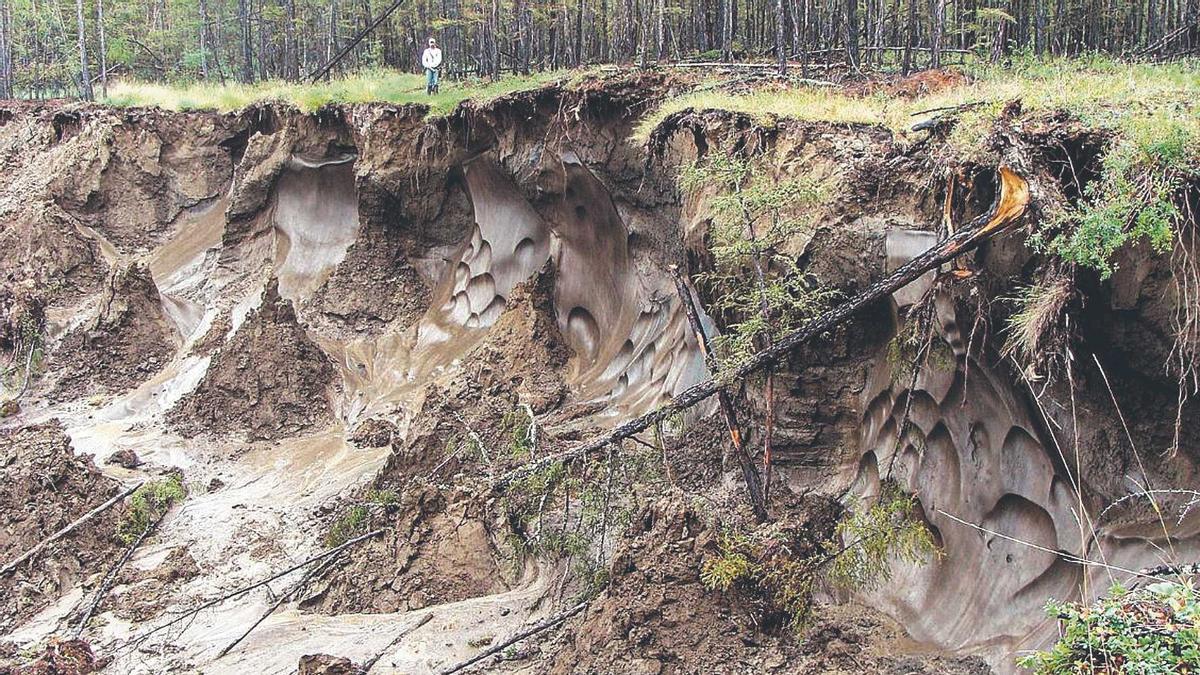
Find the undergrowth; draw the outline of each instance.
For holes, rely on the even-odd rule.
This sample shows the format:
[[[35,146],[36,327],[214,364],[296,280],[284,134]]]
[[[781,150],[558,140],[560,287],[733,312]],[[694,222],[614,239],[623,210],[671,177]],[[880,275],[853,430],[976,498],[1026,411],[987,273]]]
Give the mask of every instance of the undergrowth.
[[[766,341],[776,340],[825,309],[836,295],[805,273],[795,256],[786,253],[794,239],[812,230],[811,208],[830,199],[830,189],[825,183],[804,177],[784,178],[771,175],[745,159],[712,152],[708,157],[684,167],[681,176],[681,187],[705,201],[710,220],[707,243],[713,259],[712,269],[697,276],[697,282],[711,292],[713,300],[707,307],[709,313],[726,319],[726,329],[712,341],[718,368],[732,368],[761,349]]]
[[[919,564],[938,552],[931,533],[921,520],[914,517],[915,499],[887,483],[883,492],[875,502],[850,511],[840,519],[831,537],[819,542],[808,541],[806,528],[793,526],[781,521],[753,531],[725,530],[719,540],[719,554],[706,560],[700,571],[701,582],[711,590],[729,591],[740,586],[765,596],[773,607],[784,614],[789,627],[798,632],[807,626],[811,617],[814,592],[822,586],[848,590],[869,590],[890,579],[892,565],[896,560]]]
[[[579,598],[591,597],[605,587],[608,581],[607,561],[615,538],[614,533],[627,527],[640,501],[638,491],[659,481],[657,455],[643,450],[614,447],[612,452],[577,463],[552,463],[509,484],[501,501],[508,525],[508,544],[517,565],[529,557],[563,564]],[[521,435],[513,435],[513,445],[521,443]],[[523,449],[509,449],[513,456],[519,455]]]
[[[1019,664],[1039,675],[1104,675],[1131,674],[1150,675],[1200,672],[1200,595],[1190,582],[1162,581],[1135,590],[1115,584],[1106,596],[1090,604],[1051,601],[1047,606],[1048,615],[1059,620],[1060,638],[1050,649],[1026,655],[1019,659]]]
[[[1033,380],[1049,374],[1064,363],[1066,342],[1069,336],[1066,308],[1075,293],[1070,277],[1064,274],[1049,274],[1046,278],[1017,289],[1014,295],[1004,300],[1014,305],[1014,312],[1006,319],[1003,355],[1013,357],[1026,371],[1026,376]]]
[[[361,504],[356,504],[347,509],[331,526],[324,539],[324,545],[328,548],[335,548],[358,536],[366,533],[370,520],[371,515],[368,506]]]
[[[129,508],[119,522],[117,528],[117,537],[128,546],[136,540],[150,527],[157,523],[172,505],[184,499],[186,492],[179,478],[173,475],[166,478],[145,483],[135,490],[129,501]]]

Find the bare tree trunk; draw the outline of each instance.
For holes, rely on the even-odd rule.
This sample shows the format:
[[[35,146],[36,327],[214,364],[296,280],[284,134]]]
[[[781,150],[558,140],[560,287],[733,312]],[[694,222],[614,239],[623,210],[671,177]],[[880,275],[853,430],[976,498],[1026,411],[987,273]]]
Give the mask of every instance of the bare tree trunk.
[[[104,9],[103,0],[96,0],[97,25],[99,44],[99,65],[100,71],[101,93],[102,97],[107,98],[108,93],[107,82],[107,66],[106,43],[106,36],[104,24]]]
[[[295,0],[284,0],[285,11],[284,22],[284,77],[289,81],[299,81],[299,63],[296,33],[296,13]]]
[[[858,0],[845,0],[847,52],[848,64],[852,69],[857,68],[860,62],[859,53],[859,29],[858,14],[857,10]]]
[[[208,27],[209,21],[207,0],[199,0],[200,18],[201,22],[199,38],[201,63],[201,75],[204,80],[210,79],[209,64],[209,52]]]
[[[326,61],[330,61],[338,49],[337,45],[338,5],[337,0],[331,0],[329,10],[328,33],[326,47]],[[326,77],[329,77],[327,72]]]
[[[944,25],[945,7],[945,0],[933,0],[933,12],[931,36],[931,59],[930,64],[932,68],[936,69],[941,67],[941,54]]]
[[[906,0],[908,5],[908,12],[905,45],[902,60],[902,74],[907,75],[912,71],[912,50],[914,46],[916,27],[916,0]]]
[[[732,60],[733,56],[733,5],[736,0],[721,0],[721,48],[723,60],[728,61]]]
[[[11,32],[9,17],[9,0],[0,0],[0,99],[9,99],[13,97]]]
[[[254,79],[252,36],[249,5],[249,0],[238,0],[238,17],[241,39],[242,57],[241,82],[246,83],[252,83]]]
[[[787,73],[787,55],[785,47],[785,26],[786,18],[784,0],[775,0],[775,7],[776,24],[775,37],[775,46],[779,70],[779,74],[784,77]]]
[[[80,90],[82,98],[89,101],[94,100],[94,95],[91,83],[91,75],[87,55],[83,0],[76,0],[77,28],[78,46],[80,62]]]

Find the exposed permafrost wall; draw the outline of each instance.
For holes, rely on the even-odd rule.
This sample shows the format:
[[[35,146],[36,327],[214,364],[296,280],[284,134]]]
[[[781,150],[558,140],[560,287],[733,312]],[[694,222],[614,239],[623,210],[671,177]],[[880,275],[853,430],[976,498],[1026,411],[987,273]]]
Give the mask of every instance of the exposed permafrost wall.
[[[1054,622],[1043,612],[1047,599],[1068,600],[1106,592],[1115,577],[1100,565],[1084,566],[1068,561],[1067,556],[1133,571],[1159,564],[1163,550],[1188,558],[1200,553],[1200,513],[1166,520],[1148,513],[1115,529],[1099,517],[1105,502],[1097,501],[1096,490],[1073,469],[1082,458],[1075,439],[1062,428],[1053,430],[1031,384],[999,370],[967,349],[971,327],[961,328],[954,298],[944,291],[933,291],[935,347],[914,381],[906,362],[880,358],[864,392],[859,444],[861,455],[854,483],[857,494],[878,495],[881,480],[893,479],[914,496],[943,553],[919,565],[895,562],[891,581],[867,597],[900,620],[913,639],[957,652],[982,654],[998,673],[1015,672],[1014,655],[1025,649],[1045,648],[1055,635]],[[889,236],[889,250],[918,253],[936,240],[930,234],[896,231]],[[905,310],[931,292],[932,275],[895,294],[898,308]]]

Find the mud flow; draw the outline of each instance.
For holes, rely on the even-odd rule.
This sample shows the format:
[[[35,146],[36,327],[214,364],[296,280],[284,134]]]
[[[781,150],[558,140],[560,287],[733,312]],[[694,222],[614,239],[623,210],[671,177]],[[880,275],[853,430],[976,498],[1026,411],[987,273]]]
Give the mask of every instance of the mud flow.
[[[587,600],[554,630],[506,649],[477,672],[1015,672],[1012,655],[1054,639],[1044,603],[1106,588],[1104,570],[1068,563],[1069,555],[1135,570],[1154,564],[1156,546],[1194,557],[1200,550],[1200,510],[1163,503],[1175,516],[1161,520],[1129,494],[1128,482],[1195,484],[1198,425],[1195,403],[1180,404],[1178,422],[1151,411],[1177,408],[1173,380],[1151,361],[1167,358],[1172,279],[1161,258],[1137,254],[1091,292],[1079,321],[1109,328],[1086,346],[1089,356],[1071,389],[1029,379],[1002,355],[1002,299],[1043,261],[1016,235],[1004,235],[961,262],[971,274],[929,273],[794,351],[775,366],[775,485],[769,507],[795,542],[830,538],[840,516],[893,481],[916,495],[918,515],[943,553],[919,564],[897,562],[888,581],[856,593],[821,588],[810,640],[796,636],[760,598],[706,589],[699,570],[722,549],[721,513],[750,513],[715,401],[707,401],[585,461],[496,490],[500,478],[675,400],[710,376],[669,271],[710,272],[711,189],[683,190],[679,169],[707,153],[752,153],[780,179],[803,174],[836,186],[785,246],[806,274],[848,299],[937,242],[946,212],[963,221],[986,212],[998,189],[993,166],[973,167],[978,178],[950,210],[928,174],[939,141],[911,149],[880,128],[782,122],[768,130],[735,113],[685,111],[662,122],[647,144],[632,139],[647,96],[669,91],[660,81],[540,89],[426,119],[423,109],[360,105],[304,114],[280,104],[229,115],[82,108],[75,134],[56,134],[51,111],[22,107],[0,129],[4,149],[25,138],[24,152],[4,152],[0,201],[0,354],[7,407],[0,414],[0,564],[137,484],[176,481],[185,491],[142,538],[123,536],[140,507],[127,498],[3,574],[0,619],[9,662],[87,652],[87,667],[113,672],[332,672],[373,661],[372,672],[437,673]],[[888,356],[920,315],[940,359],[914,376]],[[730,386],[757,466],[764,407],[758,376]],[[695,284],[705,332],[729,331],[737,317],[713,311],[711,287]],[[1030,157],[1034,200],[1062,194],[1056,174]],[[1130,453],[1128,436],[1160,449],[1178,435],[1178,452]]]

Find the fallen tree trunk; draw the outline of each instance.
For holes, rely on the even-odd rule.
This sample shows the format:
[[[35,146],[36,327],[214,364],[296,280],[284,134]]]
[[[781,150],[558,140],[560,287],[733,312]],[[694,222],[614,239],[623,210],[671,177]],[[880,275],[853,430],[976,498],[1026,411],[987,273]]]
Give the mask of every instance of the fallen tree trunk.
[[[744,440],[730,396],[724,388],[718,388],[717,393],[720,408],[733,445],[735,455],[747,487],[752,508],[759,522],[765,522],[768,516],[765,505],[765,497],[758,473],[748,452],[744,446]],[[700,320],[690,291],[677,267],[673,265],[670,269],[687,319],[704,359],[708,362],[711,357],[711,344]]]
[[[105,511],[131,494],[141,486],[143,482],[139,482],[120,493],[45,539],[29,550],[0,569],[0,577],[12,571],[22,563],[31,558],[47,546],[57,540],[68,534],[81,525],[97,515]]]
[[[1001,183],[1000,194],[988,212],[972,220],[953,234],[870,286],[852,299],[826,312],[734,367],[685,390],[668,403],[645,414],[621,424],[604,434],[559,453],[547,456],[513,469],[493,483],[493,490],[503,490],[512,482],[556,463],[592,454],[611,444],[632,436],[712,396],[722,388],[776,362],[800,345],[846,321],[864,308],[898,290],[927,272],[969,251],[1014,223],[1023,215],[1029,205],[1029,186],[1026,180],[1007,167],[1000,167],[999,172]]]

